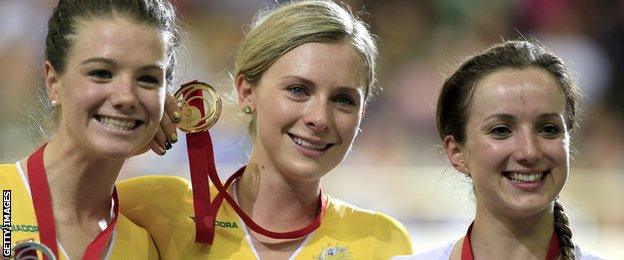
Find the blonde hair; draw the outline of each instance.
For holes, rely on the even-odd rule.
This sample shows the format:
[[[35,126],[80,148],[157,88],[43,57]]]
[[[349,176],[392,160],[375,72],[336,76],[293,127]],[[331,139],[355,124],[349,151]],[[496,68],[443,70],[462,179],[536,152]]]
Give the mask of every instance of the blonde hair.
[[[256,17],[251,29],[244,40],[238,47],[235,54],[234,71],[234,78],[243,75],[245,80],[255,86],[260,80],[265,71],[278,59],[291,50],[306,43],[316,42],[323,43],[332,43],[345,42],[351,46],[362,59],[366,85],[365,101],[367,101],[378,92],[376,85],[376,67],[378,52],[374,36],[370,33],[366,23],[354,16],[348,7],[343,7],[331,1],[313,0],[306,0],[287,3],[275,9],[259,13]],[[255,115],[249,127],[250,132],[255,136]]]

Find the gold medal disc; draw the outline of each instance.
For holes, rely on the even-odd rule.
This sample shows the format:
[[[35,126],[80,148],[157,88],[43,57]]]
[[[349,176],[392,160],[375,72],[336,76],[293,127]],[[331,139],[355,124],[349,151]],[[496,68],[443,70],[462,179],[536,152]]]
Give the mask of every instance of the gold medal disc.
[[[183,85],[175,94],[176,101],[180,107],[181,120],[176,126],[183,131],[189,133],[197,132],[206,130],[212,127],[217,121],[220,115],[222,107],[222,99],[212,86],[206,83],[197,81],[193,81]],[[203,107],[205,112],[202,116],[201,107]]]

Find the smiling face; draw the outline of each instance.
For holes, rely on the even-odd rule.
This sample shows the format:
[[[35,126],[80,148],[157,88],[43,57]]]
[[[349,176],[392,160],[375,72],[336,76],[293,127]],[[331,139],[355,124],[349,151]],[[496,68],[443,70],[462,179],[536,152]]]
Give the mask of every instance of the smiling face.
[[[551,208],[554,200],[565,184],[569,170],[569,137],[564,117],[565,111],[565,100],[561,89],[554,77],[542,69],[532,67],[524,69],[501,69],[483,78],[478,84],[472,98],[466,129],[466,142],[461,146],[461,163],[455,168],[470,175],[472,179],[477,199],[477,212],[485,210],[514,217],[530,216]]]
[[[350,148],[360,123],[363,109],[366,84],[362,72],[362,61],[349,44],[341,42],[332,44],[326,43],[306,43],[290,51],[277,60],[263,75],[257,86],[250,87],[247,82],[239,83],[248,87],[239,89],[239,95],[246,96],[241,89],[248,89],[249,95],[241,99],[241,106],[250,105],[256,112],[256,133],[252,155],[252,160],[256,158],[273,167],[279,172],[297,180],[317,180],[341,162]]]
[[[165,86],[165,69],[167,62],[166,48],[167,38],[153,27],[122,18],[110,18],[88,20],[77,23],[78,27],[72,39],[73,44],[69,52],[66,66],[62,74],[56,73],[50,64],[46,61],[46,83],[51,99],[58,101],[61,108],[61,117],[55,138],[61,138],[84,151],[89,155],[114,159],[125,159],[144,146],[152,139],[163,113]]]

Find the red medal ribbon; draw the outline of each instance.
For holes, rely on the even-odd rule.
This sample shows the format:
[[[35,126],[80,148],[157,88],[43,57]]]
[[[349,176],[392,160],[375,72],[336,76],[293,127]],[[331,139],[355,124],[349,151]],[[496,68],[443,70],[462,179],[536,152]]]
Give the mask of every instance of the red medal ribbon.
[[[242,167],[226,181],[223,192],[218,193],[213,203],[215,207],[219,207],[223,199],[226,199],[247,226],[255,232],[271,238],[280,239],[291,239],[304,237],[320,227],[321,221],[327,206],[327,202],[323,196],[322,190],[319,191],[319,202],[317,215],[313,221],[303,228],[294,231],[282,232],[273,232],[262,227],[247,215],[233,198],[227,193],[227,189],[234,181],[242,176],[246,167]]]
[[[223,185],[217,173],[215,165],[213,147],[210,132],[209,134],[209,130],[186,134],[187,149],[193,193],[193,202],[195,217],[196,236],[194,241],[204,244],[212,244],[214,240],[214,230],[217,213],[224,199],[230,204],[248,227],[258,233],[271,238],[280,239],[291,239],[304,237],[315,230],[319,227],[327,205],[326,201],[323,197],[322,190],[319,194],[319,210],[315,219],[305,227],[294,231],[284,232],[275,232],[265,229],[256,223],[242,210],[238,204],[229,194],[227,190],[234,180],[240,177],[244,171],[245,167],[240,169],[226,181],[226,185]],[[205,111],[203,101],[196,99],[188,103],[199,109],[202,115],[205,116]],[[211,181],[217,190],[217,194],[211,203],[210,198],[209,180]],[[201,90],[187,95],[189,97],[202,96]],[[196,83],[196,81],[192,81],[181,86],[183,87],[187,85]]]
[[[464,239],[462,246],[461,260],[472,260],[474,259],[471,247],[471,243],[470,238],[474,222],[469,226],[469,227]],[[556,260],[560,252],[560,246],[558,237],[554,231],[550,243],[549,248],[545,260]]]
[[[52,250],[58,260],[59,256],[56,235],[55,222],[52,207],[51,195],[48,183],[43,159],[45,144],[34,153],[27,159],[27,166],[29,185],[31,191],[35,213],[38,225],[41,242]],[[106,229],[100,233],[88,246],[83,256],[83,259],[101,259],[105,254],[106,246],[116,225],[119,212],[119,204],[116,189],[114,187],[112,196],[113,202],[114,217]]]

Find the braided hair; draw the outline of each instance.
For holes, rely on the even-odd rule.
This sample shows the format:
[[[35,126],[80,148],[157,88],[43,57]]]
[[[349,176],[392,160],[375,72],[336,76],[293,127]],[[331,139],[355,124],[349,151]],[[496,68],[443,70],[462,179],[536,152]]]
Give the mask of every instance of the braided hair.
[[[554,203],[554,209],[555,231],[559,238],[560,245],[561,249],[561,254],[564,260],[575,260],[574,251],[574,245],[572,241],[572,231],[569,225],[569,220],[566,214],[562,205],[557,197]]]

